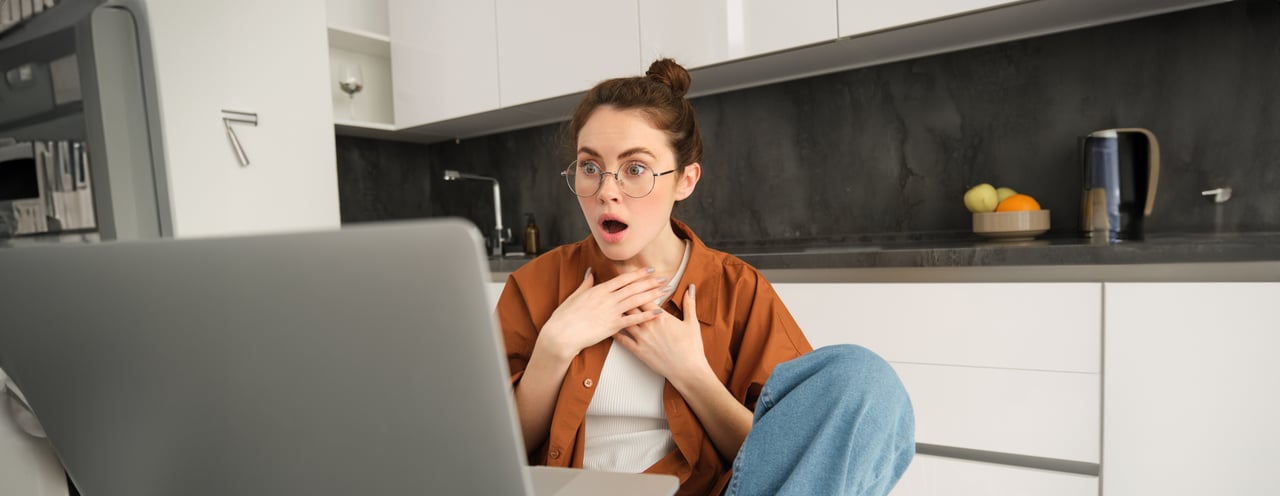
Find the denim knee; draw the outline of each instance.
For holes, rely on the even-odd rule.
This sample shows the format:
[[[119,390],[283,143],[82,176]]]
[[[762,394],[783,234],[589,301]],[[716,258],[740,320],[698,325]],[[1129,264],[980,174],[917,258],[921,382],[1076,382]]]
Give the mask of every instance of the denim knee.
[[[832,375],[842,377],[849,377],[853,375],[871,375],[878,381],[882,375],[888,374],[897,377],[890,365],[880,356],[867,348],[853,344],[839,344],[821,347],[809,353],[822,362],[822,369]]]
[[[896,373],[885,359],[865,347],[851,344],[841,344],[822,347],[812,352],[813,358],[819,362],[818,371],[832,392],[861,397],[863,401],[875,402],[879,407],[901,408],[910,409],[910,403],[906,391]]]

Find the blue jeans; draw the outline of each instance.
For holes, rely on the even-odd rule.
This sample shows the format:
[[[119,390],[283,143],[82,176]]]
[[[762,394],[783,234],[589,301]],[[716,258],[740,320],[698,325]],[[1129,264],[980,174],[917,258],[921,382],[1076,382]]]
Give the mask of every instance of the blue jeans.
[[[725,491],[725,495],[886,495],[906,470],[914,455],[914,413],[906,391],[895,373],[883,359],[865,348],[853,345],[837,345],[822,348],[776,366],[761,392],[754,414],[753,428],[736,456],[733,466],[734,473]]]

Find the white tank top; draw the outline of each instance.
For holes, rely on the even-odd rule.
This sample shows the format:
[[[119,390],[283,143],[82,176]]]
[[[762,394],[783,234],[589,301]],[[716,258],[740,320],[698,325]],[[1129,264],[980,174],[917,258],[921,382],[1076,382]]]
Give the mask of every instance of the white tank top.
[[[676,448],[665,415],[662,398],[666,378],[651,370],[637,357],[624,347],[615,343],[610,348],[585,418],[584,469],[639,474]],[[687,266],[692,244],[686,240],[684,257],[676,273],[665,288],[664,302],[673,294]]]

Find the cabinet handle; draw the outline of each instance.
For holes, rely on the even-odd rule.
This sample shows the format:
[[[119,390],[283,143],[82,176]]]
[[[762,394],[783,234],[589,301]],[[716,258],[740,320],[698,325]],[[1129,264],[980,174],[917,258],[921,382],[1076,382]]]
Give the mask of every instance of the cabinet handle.
[[[222,118],[228,137],[235,152],[238,160],[242,167],[250,165],[249,159],[231,125],[233,123],[239,123],[248,124],[256,127],[258,123],[258,113],[227,110],[223,109],[223,118]]]

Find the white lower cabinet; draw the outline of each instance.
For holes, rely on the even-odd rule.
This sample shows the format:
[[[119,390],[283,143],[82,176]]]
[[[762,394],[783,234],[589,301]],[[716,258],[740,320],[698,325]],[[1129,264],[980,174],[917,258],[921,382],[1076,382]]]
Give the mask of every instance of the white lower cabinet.
[[[1102,296],[1100,283],[861,283],[817,284],[775,284],[777,291],[814,347],[848,343],[864,346],[886,359],[901,378],[916,411],[916,443],[1022,462],[1032,466],[1096,466],[1101,460],[1101,348]],[[919,455],[893,495],[992,495],[1001,494],[1098,495],[1098,476],[925,455]]]
[[[1098,496],[1099,479],[1095,476],[1074,474],[925,455],[917,455],[903,477],[891,492],[891,496]]]
[[[910,396],[916,416],[916,439],[918,443],[1091,463],[1099,463],[1100,444],[1101,378],[1095,374],[1088,374],[930,365],[926,364],[892,363]]]
[[[1103,493],[1107,495],[1280,495],[1275,449],[1280,445],[1280,386],[1280,283],[1109,283],[1105,285],[1106,329]]]

